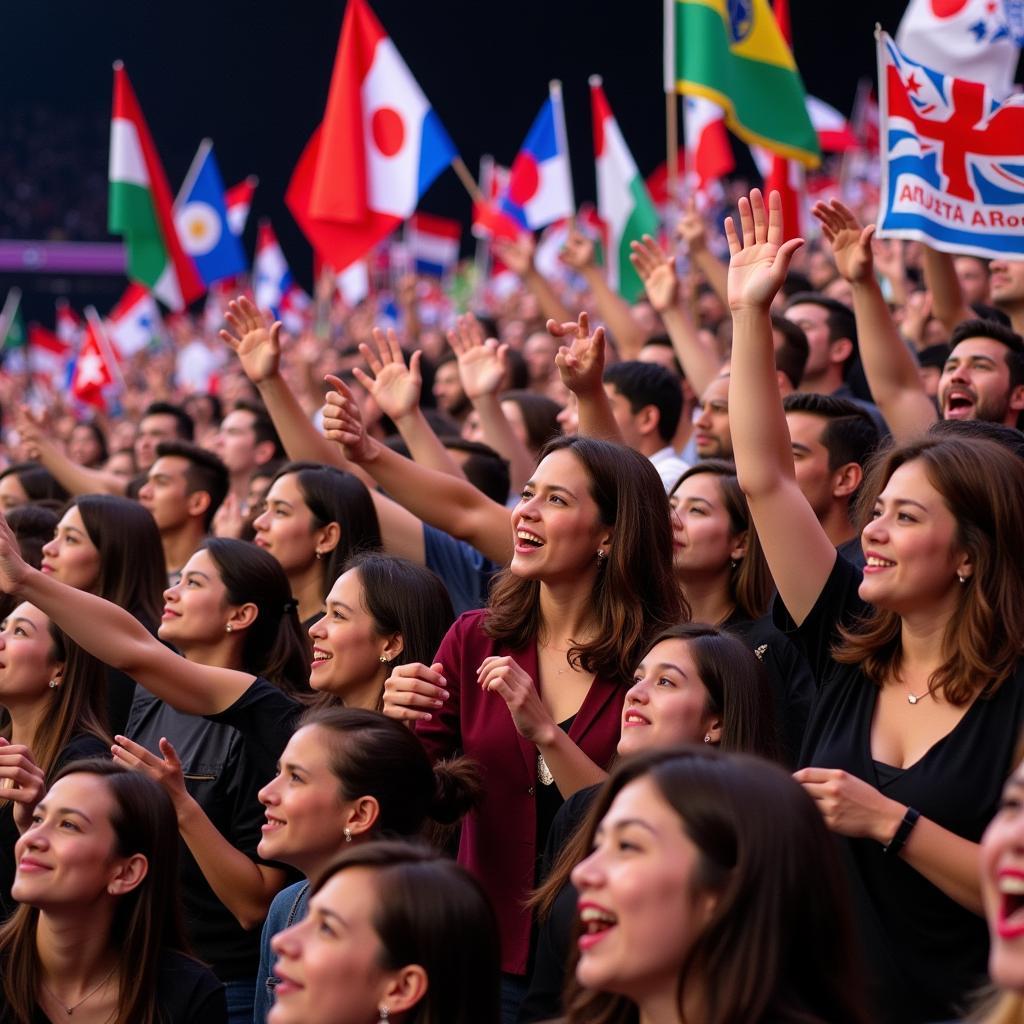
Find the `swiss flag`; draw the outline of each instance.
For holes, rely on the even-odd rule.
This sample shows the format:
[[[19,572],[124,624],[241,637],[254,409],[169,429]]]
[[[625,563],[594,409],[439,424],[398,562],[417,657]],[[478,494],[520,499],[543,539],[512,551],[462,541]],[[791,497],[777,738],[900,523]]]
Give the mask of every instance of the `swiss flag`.
[[[101,409],[106,409],[104,389],[115,383],[116,368],[110,365],[110,360],[107,354],[109,346],[101,336],[102,328],[97,318],[89,317],[87,321],[85,339],[77,359],[71,382],[71,394],[78,400]]]

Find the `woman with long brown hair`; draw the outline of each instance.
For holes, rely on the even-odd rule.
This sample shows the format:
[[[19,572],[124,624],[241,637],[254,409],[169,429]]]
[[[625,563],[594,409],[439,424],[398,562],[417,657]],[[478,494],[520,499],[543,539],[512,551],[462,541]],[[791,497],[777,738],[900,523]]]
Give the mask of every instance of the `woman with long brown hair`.
[[[869,962],[877,1019],[903,1024],[948,1019],[983,978],[988,942],[980,910],[978,843],[999,802],[1002,785],[1016,763],[1024,713],[1024,548],[1018,539],[1024,515],[1024,477],[1017,457],[991,441],[925,438],[894,448],[876,458],[863,485],[862,543],[867,561],[863,575],[837,554],[798,486],[774,370],[769,308],[800,240],[782,241],[781,199],[773,192],[769,211],[757,190],[739,202],[742,242],[730,218],[726,223],[732,255],[728,291],[734,322],[730,395],[731,425],[738,473],[781,600],[776,616],[806,651],[818,686],[797,776],[841,840]]]
[[[618,739],[623,692],[652,635],[681,618],[682,600],[670,574],[671,538],[667,498],[651,462],[628,448],[577,436],[550,441],[510,518],[515,555],[494,585],[487,609],[463,614],[444,639],[432,665],[409,664],[394,671],[385,686],[385,714],[415,723],[416,731],[435,760],[461,750],[482,764],[487,784],[484,800],[463,825],[459,859],[480,878],[496,909],[503,935],[504,1018],[512,1021],[524,990],[531,921],[521,903],[536,878],[537,853],[543,848],[550,822],[565,796],[602,779]],[[333,410],[347,400],[334,394],[328,400]],[[327,412],[324,428],[333,429],[333,416]]]
[[[223,987],[208,969],[188,956],[178,914],[178,865],[175,816],[169,800],[157,785],[104,759],[72,761],[59,773],[17,845],[18,867],[12,895],[22,906],[0,930],[0,981],[4,999],[0,1014],[1,1024],[34,1024],[72,1018],[81,1024],[224,1024],[227,1018]]]

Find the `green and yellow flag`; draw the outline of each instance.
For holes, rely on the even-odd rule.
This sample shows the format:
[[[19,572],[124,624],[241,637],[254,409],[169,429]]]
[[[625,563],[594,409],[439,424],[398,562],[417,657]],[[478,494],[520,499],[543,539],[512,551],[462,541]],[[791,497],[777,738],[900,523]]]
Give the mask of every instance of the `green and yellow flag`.
[[[804,87],[791,52],[783,38],[767,0],[671,0],[666,5],[666,86],[671,81],[678,92],[707,98],[723,108],[729,128],[740,138],[815,168],[820,162],[820,146],[806,109]]]

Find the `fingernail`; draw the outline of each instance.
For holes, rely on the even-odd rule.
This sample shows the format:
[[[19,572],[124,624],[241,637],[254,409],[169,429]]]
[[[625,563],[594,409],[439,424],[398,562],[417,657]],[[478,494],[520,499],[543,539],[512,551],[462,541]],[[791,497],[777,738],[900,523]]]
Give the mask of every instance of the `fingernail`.
[[[443,692],[442,690],[442,697],[443,701],[448,699],[450,695],[448,691],[444,690]]]
[[[422,720],[428,721],[432,719],[432,715],[429,713],[425,713],[423,718]]]

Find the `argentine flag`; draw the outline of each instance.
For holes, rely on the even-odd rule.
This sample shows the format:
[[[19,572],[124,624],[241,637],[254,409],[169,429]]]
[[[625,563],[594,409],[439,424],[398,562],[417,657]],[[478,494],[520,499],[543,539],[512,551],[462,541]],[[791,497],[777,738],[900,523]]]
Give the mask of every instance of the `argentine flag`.
[[[223,181],[214,157],[211,140],[205,138],[201,143],[174,205],[174,217],[180,241],[186,253],[191,257],[204,284],[209,286],[215,282],[244,272],[247,268],[245,256],[239,239],[229,226]]]

